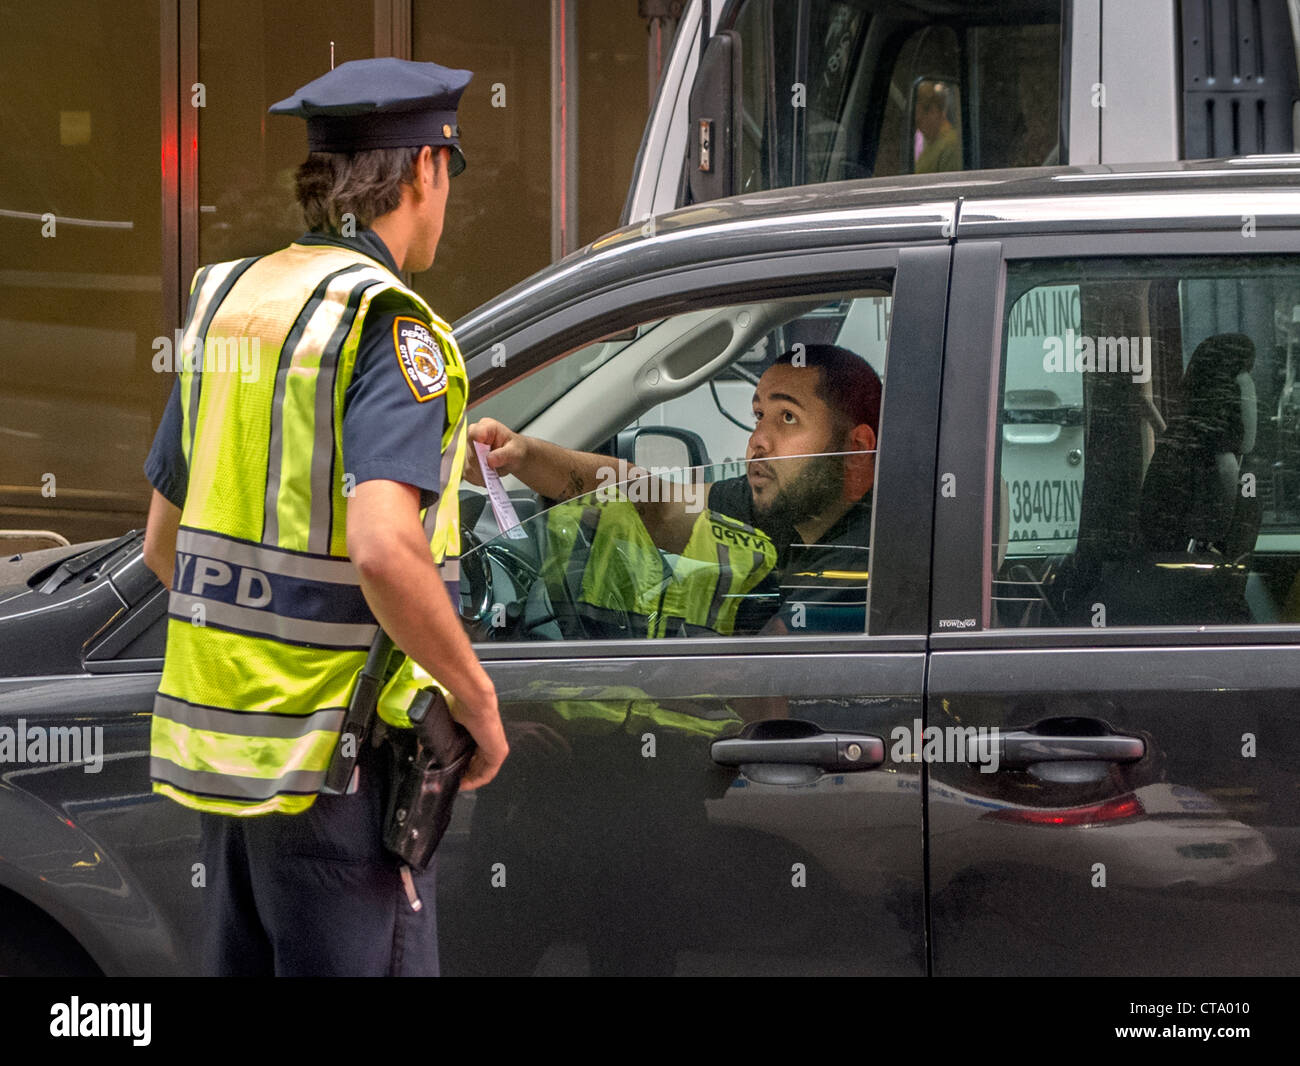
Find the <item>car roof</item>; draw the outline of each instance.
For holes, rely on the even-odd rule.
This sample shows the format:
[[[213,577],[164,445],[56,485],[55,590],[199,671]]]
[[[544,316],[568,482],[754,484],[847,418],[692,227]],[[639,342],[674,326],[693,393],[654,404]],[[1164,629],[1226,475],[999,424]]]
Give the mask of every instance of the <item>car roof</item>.
[[[515,330],[553,307],[626,280],[746,254],[898,241],[943,243],[955,239],[1086,230],[1095,232],[1154,231],[1179,218],[1208,228],[1239,229],[1246,215],[1261,229],[1300,226],[1300,154],[1165,163],[1024,168],[876,178],[770,190],[692,205],[615,230],[510,288],[455,323],[456,333],[467,353]]]

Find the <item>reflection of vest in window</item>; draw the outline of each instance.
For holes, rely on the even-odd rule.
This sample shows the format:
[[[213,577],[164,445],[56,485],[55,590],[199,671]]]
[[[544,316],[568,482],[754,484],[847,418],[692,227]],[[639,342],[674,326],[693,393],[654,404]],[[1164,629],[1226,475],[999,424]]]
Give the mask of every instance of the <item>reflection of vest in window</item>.
[[[378,628],[346,550],[346,506],[350,491],[342,456],[343,408],[367,311],[381,292],[399,290],[423,312],[440,350],[427,358],[446,374],[448,427],[442,440],[442,493],[423,518],[433,557],[453,583],[459,547],[459,482],[465,460],[467,377],[449,327],[391,273],[362,253],[335,247],[293,245],[264,258],[208,266],[196,276],[182,346],[194,356],[181,362],[182,444],[189,472],[170,601],[166,656],[152,724],[151,767],[155,790],[195,809],[241,815],[302,811],[311,805],[324,780],[354,681]],[[407,659],[383,690],[379,714],[393,725],[410,725],[404,714],[414,690],[432,679]],[[207,342],[248,337],[259,357],[252,366],[204,365]]]
[[[650,638],[733,633],[741,602],[775,566],[777,551],[768,536],[737,520],[706,510],[700,515],[680,556],[672,563],[657,548],[631,502],[621,495],[605,503],[588,497],[562,504],[548,512],[548,551],[542,574],[561,627],[589,637],[641,637]]]

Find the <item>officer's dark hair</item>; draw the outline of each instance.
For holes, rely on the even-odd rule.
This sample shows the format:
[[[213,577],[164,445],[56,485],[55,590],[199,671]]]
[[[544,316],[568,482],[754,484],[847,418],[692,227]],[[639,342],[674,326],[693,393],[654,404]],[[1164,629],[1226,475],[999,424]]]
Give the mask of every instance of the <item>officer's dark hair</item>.
[[[344,230],[344,215],[350,213],[357,229],[368,227],[378,218],[395,209],[401,203],[401,185],[413,181],[415,163],[423,148],[417,146],[366,150],[354,153],[312,152],[296,172],[296,194],[310,232],[338,235]],[[440,166],[437,157],[442,153],[435,153],[434,167]]]
[[[779,356],[773,364],[813,368],[820,371],[816,393],[833,411],[837,420],[836,432],[841,438],[857,425],[866,424],[878,435],[882,385],[874,369],[860,356],[842,347],[826,344],[810,344],[797,346]]]

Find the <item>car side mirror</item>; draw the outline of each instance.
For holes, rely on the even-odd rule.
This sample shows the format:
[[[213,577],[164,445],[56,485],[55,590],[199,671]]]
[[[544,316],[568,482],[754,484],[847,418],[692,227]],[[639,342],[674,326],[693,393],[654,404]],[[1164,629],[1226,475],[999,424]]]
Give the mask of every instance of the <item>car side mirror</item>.
[[[688,185],[691,202],[702,202],[729,196],[735,191],[735,176],[739,171],[739,154],[742,104],[741,85],[742,48],[740,35],[734,31],[723,31],[713,37],[706,48],[690,94],[687,164]]]
[[[699,467],[708,465],[707,449],[701,436],[692,431],[675,427],[654,426],[650,427],[635,427],[621,431],[614,440],[616,457],[645,469]]]
[[[908,109],[908,124],[903,137],[904,144],[912,146],[906,152],[906,172],[928,173],[963,170],[964,152],[961,128],[960,88],[956,78],[924,75],[913,80]]]

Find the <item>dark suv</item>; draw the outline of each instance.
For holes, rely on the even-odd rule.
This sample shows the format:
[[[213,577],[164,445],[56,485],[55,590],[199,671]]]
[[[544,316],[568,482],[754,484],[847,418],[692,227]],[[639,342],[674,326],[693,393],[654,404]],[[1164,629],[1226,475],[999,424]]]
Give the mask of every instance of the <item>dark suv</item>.
[[[516,287],[457,324],[481,417],[578,449],[632,459],[656,476],[558,505],[506,480],[520,523],[503,534],[479,491],[466,488],[462,612],[498,689],[513,751],[496,783],[461,799],[439,855],[443,967],[450,973],[1293,974],[1300,956],[1300,710],[1300,395],[1300,158],[1280,156],[1127,170],[1067,168],[844,183],[711,202],[616,232]],[[142,566],[138,534],[117,542],[14,559],[0,578],[0,752],[0,886],[0,964],[15,972],[97,967],[108,973],[187,973],[202,881],[194,817],[149,791],[147,725],[163,647],[166,595]],[[628,531],[598,547],[593,523],[642,491],[700,501],[700,487],[745,474],[755,382],[783,351],[832,343],[865,359],[885,382],[867,524],[823,555],[817,543],[755,582]],[[721,592],[700,625],[656,624],[674,591],[694,580]],[[50,752],[57,727],[86,730],[78,759]]]

